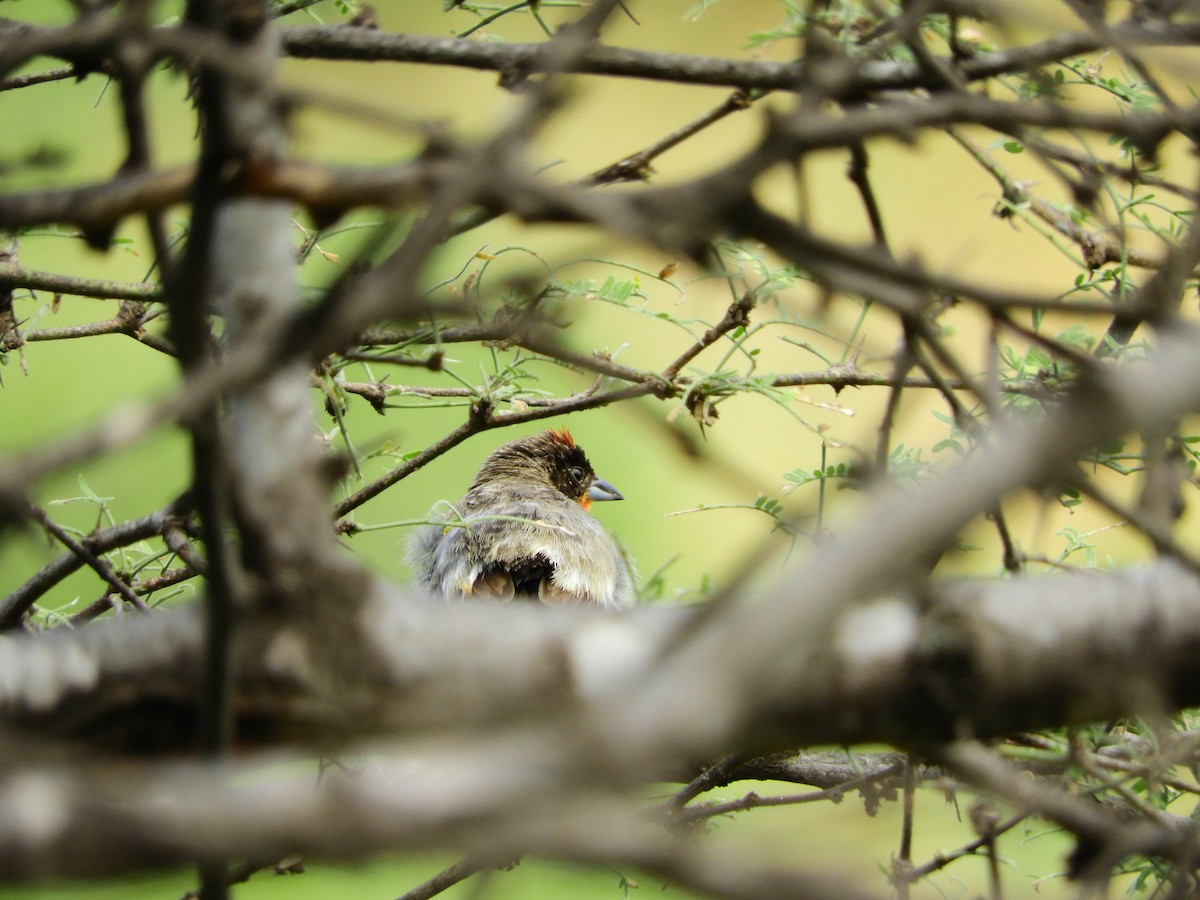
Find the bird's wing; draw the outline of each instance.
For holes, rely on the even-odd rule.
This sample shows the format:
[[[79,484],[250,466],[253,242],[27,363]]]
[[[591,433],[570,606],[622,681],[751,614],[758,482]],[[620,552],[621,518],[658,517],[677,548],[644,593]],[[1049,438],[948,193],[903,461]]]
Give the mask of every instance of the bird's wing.
[[[507,600],[515,593],[513,578],[508,573],[522,572],[523,579],[540,567],[553,570],[538,581],[537,594],[547,604],[563,603],[621,608],[632,600],[632,581],[624,559],[610,535],[583,508],[552,488],[539,489],[532,485],[515,498],[511,491],[491,490],[484,486],[475,490],[455,506],[455,522],[423,529],[414,540],[411,556],[419,581],[432,591],[448,597],[467,596]]]
[[[599,523],[580,506],[568,500],[556,500],[551,503],[539,503],[534,510],[526,510],[522,518],[537,519],[529,522],[509,522],[489,535],[488,554],[490,560],[501,565],[514,565],[534,557],[543,557],[554,570],[539,587],[538,596],[545,603],[591,604],[613,608],[625,607],[631,598],[632,584],[624,559],[612,538]]]

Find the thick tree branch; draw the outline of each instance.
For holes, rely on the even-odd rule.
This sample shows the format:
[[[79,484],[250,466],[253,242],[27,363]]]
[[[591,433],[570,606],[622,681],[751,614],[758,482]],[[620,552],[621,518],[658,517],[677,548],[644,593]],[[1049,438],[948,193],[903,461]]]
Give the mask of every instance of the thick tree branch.
[[[437,797],[425,796],[408,777],[386,792],[370,773],[327,790],[291,780],[225,787],[222,776],[168,766],[133,779],[14,775],[6,790],[24,790],[30,778],[45,778],[39,809],[59,808],[71,830],[37,832],[15,795],[0,836],[4,872],[22,872],[32,859],[55,860],[58,872],[89,873],[195,855],[316,853],[359,856],[388,846],[426,847],[471,840],[493,852],[556,851],[545,830],[568,809],[588,812],[602,845],[613,838],[604,829],[607,790],[622,790],[680,767],[698,746],[672,715],[649,721],[629,716],[627,705],[688,613],[666,609],[617,618],[564,609],[559,616],[531,607],[449,607],[381,593],[358,614],[359,648],[336,684],[320,672],[339,659],[324,635],[265,620],[251,626],[238,705],[247,721],[274,722],[271,732],[355,735],[402,726],[422,738],[406,744],[399,757]],[[981,735],[1028,725],[1114,716],[1197,703],[1200,579],[1169,564],[1116,576],[1075,576],[936,585],[923,613],[901,599],[884,599],[844,620],[830,649],[836,678],[777,702],[771,719],[747,724],[741,739],[757,745],[801,737],[804,743],[933,738],[969,730]],[[105,723],[109,738],[135,692],[178,703],[200,658],[198,622],[188,610],[5,642],[0,684],[8,720],[57,734]],[[1174,852],[1180,838],[1144,829],[1111,846],[1123,852]],[[113,857],[85,850],[117,822],[127,822],[133,838]],[[846,785],[847,764],[831,761],[828,774],[810,770],[804,780]],[[1112,837],[1099,809],[1083,822],[1084,834]],[[783,774],[794,763],[782,760],[739,773],[761,777]],[[760,658],[756,648],[727,649],[723,671],[735,670],[733,657]],[[76,840],[76,854],[49,854],[43,841]],[[71,663],[50,674],[35,662],[48,654]],[[166,808],[151,801],[168,785],[180,801]],[[1033,808],[1052,817],[1075,815],[1070,808],[1041,804]],[[946,760],[977,782],[982,775],[954,755]],[[466,743],[436,738],[446,728],[468,731]],[[501,814],[524,824],[494,831]],[[360,822],[352,833],[327,825],[344,820]],[[220,817],[223,829],[201,827],[207,816]],[[448,788],[468,772],[476,773],[461,790]]]

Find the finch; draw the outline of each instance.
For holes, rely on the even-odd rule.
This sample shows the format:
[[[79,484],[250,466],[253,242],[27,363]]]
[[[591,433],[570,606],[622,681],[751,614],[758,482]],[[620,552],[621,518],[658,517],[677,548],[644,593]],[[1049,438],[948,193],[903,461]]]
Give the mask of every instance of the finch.
[[[552,430],[503,445],[487,458],[465,497],[450,507],[451,514],[436,506],[429,518],[442,523],[423,527],[415,536],[409,554],[418,582],[432,592],[449,598],[479,598],[507,601],[515,598],[536,599],[546,604],[592,605],[610,609],[627,608],[634,600],[631,571],[615,541],[589,513],[591,501],[624,499],[618,490],[596,475],[586,456],[566,429]]]

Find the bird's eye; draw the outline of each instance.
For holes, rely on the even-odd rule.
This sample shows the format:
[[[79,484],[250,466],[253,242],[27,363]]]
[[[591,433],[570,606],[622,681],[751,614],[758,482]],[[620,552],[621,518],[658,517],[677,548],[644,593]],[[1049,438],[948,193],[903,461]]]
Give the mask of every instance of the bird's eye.
[[[569,469],[569,474],[573,480],[578,481],[582,480],[584,473],[581,467],[576,466]]]

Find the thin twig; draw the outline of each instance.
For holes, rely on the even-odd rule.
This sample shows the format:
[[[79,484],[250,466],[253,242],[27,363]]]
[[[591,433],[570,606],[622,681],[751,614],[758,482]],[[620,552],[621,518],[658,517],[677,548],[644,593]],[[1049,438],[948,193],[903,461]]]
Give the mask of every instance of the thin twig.
[[[148,612],[148,607],[113,570],[107,563],[78,541],[51,519],[44,509],[31,503],[28,508],[29,514],[72,553],[94,570],[123,599],[133,607],[143,612]]]

